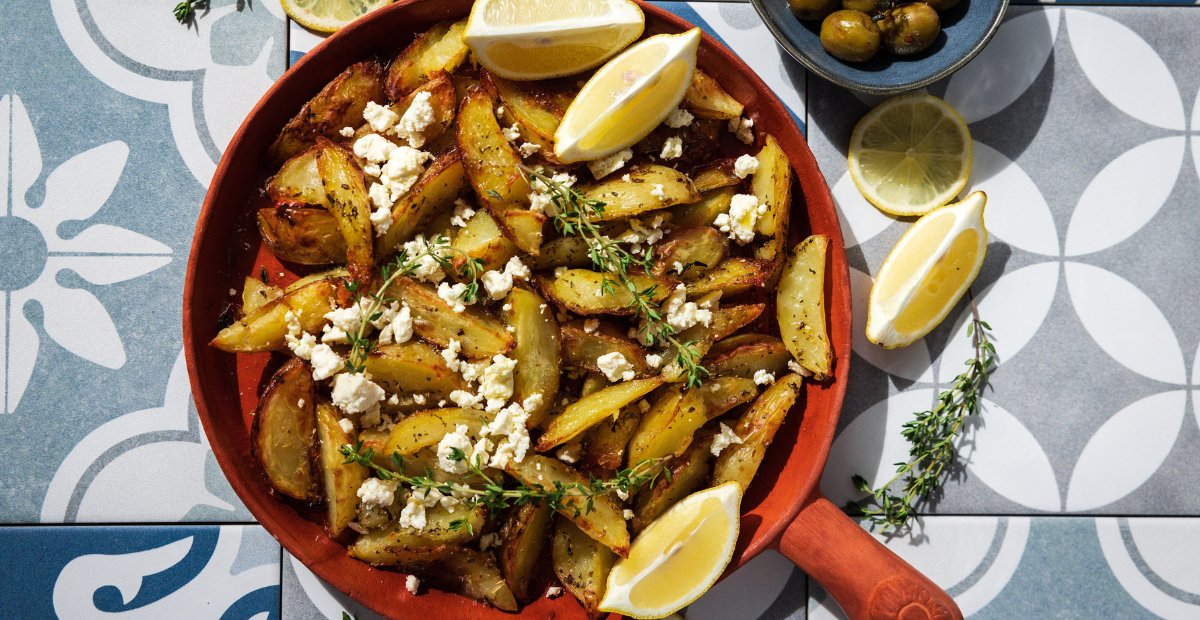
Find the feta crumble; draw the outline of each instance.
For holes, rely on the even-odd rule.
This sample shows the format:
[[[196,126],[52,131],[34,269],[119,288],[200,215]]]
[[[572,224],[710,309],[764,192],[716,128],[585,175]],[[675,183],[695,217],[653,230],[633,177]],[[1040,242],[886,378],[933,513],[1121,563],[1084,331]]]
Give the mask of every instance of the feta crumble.
[[[379,340],[380,344],[401,343],[407,342],[413,337],[413,321],[410,307],[404,302],[383,327],[380,331]]]
[[[502,134],[507,141],[512,142],[518,140],[521,136],[519,124],[515,123],[509,127],[502,129]]]
[[[456,283],[452,285],[445,282],[441,282],[438,287],[437,292],[438,296],[456,313],[464,313],[467,302],[462,298],[466,295],[467,285],[464,283]]]
[[[787,368],[791,371],[796,373],[804,377],[811,377],[812,373],[807,369],[803,367],[794,360],[788,360],[787,364]]]
[[[406,575],[405,584],[405,589],[409,592],[414,595],[418,594],[418,590],[420,585],[420,580],[414,575]]]
[[[480,537],[479,544],[480,551],[486,551],[491,548],[499,545],[500,541],[499,535],[493,532],[491,533],[487,533]]]
[[[389,153],[386,164],[382,166],[380,173],[380,183],[388,189],[392,203],[396,200],[414,185],[425,168],[425,163],[432,158],[432,154],[406,146],[397,146]]]
[[[522,403],[513,403],[498,411],[495,418],[481,429],[481,435],[496,437],[500,439],[494,446],[494,451],[488,463],[489,467],[503,468],[510,462],[522,462],[530,448],[531,442],[526,427],[529,417],[526,407],[533,408],[540,404],[540,394],[535,394]],[[535,395],[537,400],[531,400]]]
[[[676,159],[682,155],[682,140],[678,137],[670,137],[665,140],[662,149],[660,153],[660,157],[665,160]]]
[[[358,413],[365,414],[372,411],[377,412],[381,401],[386,397],[385,391],[379,386],[361,374],[342,373],[337,375],[334,379],[331,391],[331,399],[334,405],[348,413]]]
[[[479,395],[487,400],[486,411],[499,411],[513,395],[514,379],[513,375],[517,362],[501,354],[497,354],[492,359],[492,364],[485,368],[479,381]]]
[[[549,598],[555,598],[562,595],[563,588],[559,586],[549,586],[546,591],[545,596]]]
[[[583,325],[583,329],[585,333],[592,333],[596,332],[599,326],[599,319],[586,319]]]
[[[398,146],[377,133],[371,133],[358,138],[354,143],[352,148],[355,155],[373,164],[379,164],[388,161],[390,155]]]
[[[734,174],[738,177],[744,179],[757,172],[759,165],[757,158],[751,155],[746,154],[738,157],[734,164]]]
[[[776,378],[775,378],[774,374],[764,369],[757,369],[753,376],[753,381],[758,385],[766,386],[775,383]]]
[[[759,215],[765,213],[767,205],[760,205],[756,197],[748,194],[738,194],[733,196],[727,213],[719,214],[713,223],[720,231],[728,234],[729,238],[734,240],[739,244],[745,244],[753,241],[755,234],[755,225]]]
[[[363,111],[363,117],[374,131],[382,133],[396,124],[399,118],[397,114],[388,107],[380,105],[373,101],[369,101]]]
[[[314,335],[304,331],[299,321],[299,317],[292,311],[287,311],[285,315],[285,321],[288,331],[285,335],[285,342],[295,356],[305,360],[311,360],[313,351],[316,345],[316,340]]]
[[[652,368],[657,368],[661,366],[662,362],[662,356],[659,354],[648,354],[645,359],[648,365]]]
[[[392,223],[392,214],[390,205],[384,206],[376,205],[377,208],[371,214],[370,219],[375,232],[375,236],[383,236],[389,231]],[[374,187],[379,184],[371,184]],[[374,203],[374,196],[372,200]]]
[[[455,200],[455,207],[451,221],[452,225],[458,227],[465,227],[467,222],[477,213],[470,205],[460,198]]]
[[[622,354],[616,351],[599,356],[596,361],[597,366],[610,382],[614,382],[620,380],[628,381],[633,379],[636,375],[632,366]]]
[[[393,480],[387,481],[372,477],[364,481],[357,491],[357,495],[365,505],[383,508],[389,507],[394,501],[396,492],[398,485],[398,481]]]
[[[666,196],[664,190],[663,184],[654,184],[653,188],[651,192],[651,196],[659,199],[659,201],[666,201]]]
[[[333,376],[343,369],[344,365],[342,358],[326,344],[318,344],[311,349],[311,361],[313,368],[313,380],[323,380]]]
[[[354,136],[356,132],[355,128],[347,126],[339,130],[339,134],[344,137],[349,138]]]
[[[481,281],[492,300],[500,300],[506,297],[513,287],[514,279],[527,279],[532,275],[529,269],[518,256],[513,256],[508,262],[502,271],[491,270],[484,273],[481,277]]]
[[[356,333],[362,325],[362,309],[360,305],[355,305],[347,308],[335,308],[323,316],[329,323],[323,326],[322,342],[334,344],[348,344],[350,333]]]
[[[541,145],[528,142],[524,142],[517,148],[522,158],[527,158],[541,150]]]
[[[631,149],[627,148],[597,160],[586,163],[589,170],[595,179],[600,179],[624,167],[627,162],[633,157],[633,153]],[[623,177],[623,180],[629,181]]]
[[[622,181],[628,183],[632,182],[632,179],[630,174],[627,173],[621,176]]]
[[[666,322],[679,333],[697,324],[708,326],[712,320],[712,311],[693,302],[687,301],[687,294],[686,287],[680,283],[672,292],[665,305]]]
[[[472,445],[471,440],[468,436],[469,428],[465,425],[457,425],[454,432],[445,434],[438,444],[436,449],[439,468],[448,473],[455,474],[464,474],[469,470],[468,461],[472,460]],[[456,449],[462,452],[466,460],[455,460],[451,457]]]
[[[681,128],[692,124],[694,117],[690,112],[682,108],[676,108],[669,114],[664,122],[669,128]]]
[[[746,144],[752,144],[754,141],[754,134],[753,132],[754,120],[739,117],[738,118],[730,119],[727,126],[729,132],[734,133],[737,139]]]
[[[630,509],[624,509],[622,513],[624,520],[632,520],[635,516],[633,511]]]
[[[582,455],[582,446],[577,443],[569,443],[560,447],[555,454],[556,458],[565,463],[572,464],[578,462]]]
[[[439,261],[434,255],[444,258],[452,253],[448,238],[439,238],[445,243],[438,243],[438,238],[428,242],[423,235],[417,235],[414,239],[404,243],[400,248],[410,259],[417,261],[410,276],[417,280],[436,283],[446,278]]]
[[[355,429],[353,422],[347,418],[344,417],[338,420],[338,424],[344,433],[348,435],[352,435],[354,433]]]
[[[721,452],[731,445],[738,444],[742,444],[743,440],[728,426],[724,423],[719,423],[720,432],[714,438],[710,451],[715,456],[719,456]]]
[[[425,139],[423,133],[427,127],[435,122],[434,110],[430,104],[431,93],[427,91],[417,92],[408,108],[395,124],[392,130],[394,134],[407,142],[410,147],[418,148],[424,145]]]

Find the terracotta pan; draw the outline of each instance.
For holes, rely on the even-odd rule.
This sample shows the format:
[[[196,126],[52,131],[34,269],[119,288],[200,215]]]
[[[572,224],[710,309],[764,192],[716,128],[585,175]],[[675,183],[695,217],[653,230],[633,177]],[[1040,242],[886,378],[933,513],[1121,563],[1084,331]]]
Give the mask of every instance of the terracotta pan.
[[[350,63],[377,54],[388,54],[436,21],[465,16],[470,0],[401,0],[362,19],[321,43],[275,83],[248,116],[225,151],[200,214],[188,266],[183,302],[183,336],[194,399],[215,455],[229,481],[256,519],[292,553],[316,574],[357,601],[383,615],[398,618],[513,618],[508,614],[436,589],[414,597],[403,587],[404,577],[348,558],[344,545],[328,537],[322,525],[322,512],[283,500],[272,494],[264,474],[250,452],[248,430],[260,388],[273,366],[268,354],[235,356],[206,346],[230,304],[229,290],[241,289],[243,277],[264,268],[273,282],[285,284],[297,275],[263,250],[252,225],[251,203],[263,175],[262,157],[275,134],[305,101]],[[744,502],[741,533],[730,572],[768,548],[776,548],[824,586],[852,618],[958,618],[962,615],[947,594],[872,538],[822,496],[818,485],[846,390],[851,348],[850,287],[841,231],[830,193],[804,138],[786,109],[749,67],[716,40],[705,35],[698,64],[743,104],[757,125],[776,136],[792,162],[797,179],[792,216],[794,241],[815,231],[831,237],[827,300],[837,376],[828,384],[809,384],[805,395],[778,434]],[[551,600],[543,598],[524,608],[521,618],[584,618],[584,613],[570,595]],[[692,26],[664,10],[639,2],[647,15],[647,32],[679,32]]]

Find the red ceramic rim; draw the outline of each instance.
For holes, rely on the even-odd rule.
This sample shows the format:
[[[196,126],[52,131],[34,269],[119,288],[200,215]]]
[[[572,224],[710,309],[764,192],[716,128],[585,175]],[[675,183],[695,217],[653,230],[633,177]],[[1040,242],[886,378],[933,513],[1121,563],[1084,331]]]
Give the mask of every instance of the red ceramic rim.
[[[183,330],[185,354],[196,408],[218,462],[235,491],[261,525],[314,573],[361,604],[387,617],[442,617],[507,618],[518,617],[453,594],[431,590],[414,597],[404,589],[402,574],[374,568],[348,557],[344,545],[327,537],[319,513],[275,496],[250,451],[248,424],[269,364],[269,354],[233,356],[206,346],[217,331],[218,316],[228,305],[227,291],[240,288],[250,259],[287,271],[259,246],[238,239],[237,231],[248,226],[247,205],[263,173],[262,157],[275,134],[309,97],[352,62],[380,53],[391,53],[434,22],[467,15],[471,0],[400,0],[351,24],[315,47],[269,89],[233,136],[216,171],[197,222],[183,294]],[[828,187],[805,140],[789,112],[755,73],[728,49],[706,33],[698,55],[698,64],[745,106],[756,127],[774,135],[790,159],[796,176],[790,236],[793,242],[813,232],[830,236],[826,297],[830,336],[835,353],[834,379],[826,384],[811,384],[779,432],[744,501],[741,534],[728,574],[771,546],[805,503],[819,494],[818,483],[844,398],[849,367],[851,318],[849,277],[839,222]],[[584,612],[569,595],[554,600],[542,598],[523,608],[519,618],[585,618]],[[647,18],[647,33],[680,32],[693,25],[661,9],[637,0]]]

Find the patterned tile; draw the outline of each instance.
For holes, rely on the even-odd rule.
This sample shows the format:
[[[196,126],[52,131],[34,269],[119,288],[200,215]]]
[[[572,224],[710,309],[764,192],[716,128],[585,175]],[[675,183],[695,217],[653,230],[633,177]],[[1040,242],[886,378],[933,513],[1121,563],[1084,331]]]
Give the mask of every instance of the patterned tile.
[[[0,544],[6,569],[0,572],[0,618],[81,618],[112,617],[224,619],[233,618],[280,619],[280,547],[260,526],[11,526],[0,528]]]
[[[975,141],[972,187],[987,191],[991,200],[985,217],[993,240],[976,289],[982,316],[994,325],[1001,362],[981,420],[974,420],[960,451],[967,465],[960,483],[951,485],[934,512],[1012,514],[1051,511],[1127,514],[1200,514],[1200,501],[1189,491],[1200,470],[1200,430],[1193,398],[1200,333],[1191,292],[1200,287],[1200,271],[1175,267],[1200,261],[1199,184],[1195,154],[1200,70],[1193,62],[1200,40],[1188,35],[1194,9],[1139,8],[1041,9],[1015,7],[989,47],[963,71],[928,90],[955,105],[970,123]],[[907,225],[882,215],[859,196],[846,172],[844,149],[852,126],[871,103],[815,79],[810,87],[811,143],[842,211],[855,289],[856,321],[852,383],[822,488],[839,503],[854,496],[848,480],[855,471],[880,481],[903,455],[898,428],[913,412],[930,407],[936,391],[948,384],[969,354],[963,306],[923,341],[898,351],[883,351],[860,336],[871,275]]]

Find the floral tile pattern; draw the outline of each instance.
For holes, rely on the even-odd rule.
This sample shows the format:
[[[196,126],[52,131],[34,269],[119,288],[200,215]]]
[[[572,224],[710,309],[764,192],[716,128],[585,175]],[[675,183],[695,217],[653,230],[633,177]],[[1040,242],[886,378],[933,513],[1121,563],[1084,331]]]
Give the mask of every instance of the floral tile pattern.
[[[193,29],[178,27],[166,11],[99,0],[14,4],[0,18],[0,323],[0,430],[8,451],[0,476],[0,558],[21,571],[0,571],[0,617],[341,618],[342,611],[374,617],[317,579],[257,526],[220,474],[197,421],[179,345],[179,295],[196,212],[220,154],[244,114],[276,77],[320,39],[286,20],[276,1],[215,0]],[[962,454],[966,467],[912,537],[883,541],[949,590],[969,617],[1200,618],[1200,587],[1193,561],[1200,552],[1200,505],[1192,492],[1200,473],[1200,325],[1195,318],[1200,232],[1200,74],[1195,7],[1057,7],[1019,0],[991,45],[963,71],[929,89],[963,111],[975,136],[974,185],[989,192],[990,255],[975,290],[981,311],[995,328],[1002,367]],[[844,146],[854,122],[874,103],[809,76],[776,47],[748,3],[703,1],[656,3],[703,27],[740,54],[786,103],[807,133],[843,214],[857,310],[862,310],[873,272],[906,226],[864,204],[845,173]],[[897,428],[950,381],[967,353],[962,307],[918,345],[894,353],[855,340],[853,384],[822,487],[836,502],[851,499],[850,473],[881,477],[904,455]],[[841,617],[820,587],[772,551],[745,566],[686,610],[688,619]]]

